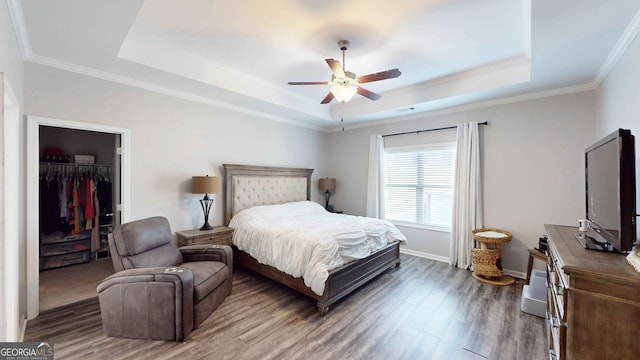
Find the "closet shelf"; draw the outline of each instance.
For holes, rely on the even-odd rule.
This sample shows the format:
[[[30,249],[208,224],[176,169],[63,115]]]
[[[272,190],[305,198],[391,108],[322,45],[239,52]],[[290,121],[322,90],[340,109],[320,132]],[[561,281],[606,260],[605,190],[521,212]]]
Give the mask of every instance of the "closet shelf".
[[[41,237],[40,244],[44,245],[47,244],[65,243],[66,242],[78,240],[82,240],[90,237],[90,232],[86,231],[80,234],[72,235],[66,235],[59,231],[49,235],[42,235]]]

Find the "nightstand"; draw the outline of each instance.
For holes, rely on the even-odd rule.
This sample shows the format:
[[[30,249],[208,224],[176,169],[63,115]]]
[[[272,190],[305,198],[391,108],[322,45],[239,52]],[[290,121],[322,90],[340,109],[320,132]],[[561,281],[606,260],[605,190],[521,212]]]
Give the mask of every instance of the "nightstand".
[[[180,231],[176,232],[178,242],[178,246],[202,244],[208,244],[227,245],[231,246],[232,242],[232,237],[234,229],[226,226],[214,226],[213,230],[201,230],[197,229]]]

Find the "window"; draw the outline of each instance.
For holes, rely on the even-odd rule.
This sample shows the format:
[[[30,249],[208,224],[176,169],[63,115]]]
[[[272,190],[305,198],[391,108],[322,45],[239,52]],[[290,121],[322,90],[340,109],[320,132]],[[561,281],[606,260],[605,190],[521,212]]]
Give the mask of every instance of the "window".
[[[450,230],[452,221],[453,191],[456,154],[456,144],[454,142],[409,147],[391,148],[385,149],[386,192],[385,197],[385,218],[395,222],[417,224],[440,230]]]

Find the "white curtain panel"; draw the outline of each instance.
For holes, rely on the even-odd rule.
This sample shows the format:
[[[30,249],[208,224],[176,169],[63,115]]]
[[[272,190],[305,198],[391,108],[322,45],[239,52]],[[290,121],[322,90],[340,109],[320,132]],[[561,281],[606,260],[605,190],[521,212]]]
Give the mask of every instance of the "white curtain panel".
[[[366,213],[366,217],[378,218],[382,218],[384,214],[384,195],[385,187],[384,158],[384,141],[382,135],[370,135],[369,163],[368,182]]]
[[[452,238],[450,252],[450,265],[465,269],[471,268],[471,259],[474,242],[472,230],[482,227],[483,223],[480,158],[480,152],[478,128],[478,122],[461,123],[457,127],[457,147],[452,229]]]

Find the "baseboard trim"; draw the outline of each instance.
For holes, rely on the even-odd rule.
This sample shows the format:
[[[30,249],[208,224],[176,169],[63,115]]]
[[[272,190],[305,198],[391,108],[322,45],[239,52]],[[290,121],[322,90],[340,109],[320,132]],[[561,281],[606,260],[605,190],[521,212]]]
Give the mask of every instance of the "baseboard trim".
[[[400,253],[419,257],[447,263],[449,262],[449,258],[447,257],[436,255],[408,249],[401,247],[400,249]]]
[[[449,258],[443,256],[431,254],[414,250],[408,249],[401,247],[400,249],[400,253],[419,257],[433,260],[442,262],[449,263]],[[517,278],[522,279],[526,279],[526,273],[522,272],[505,269],[503,269],[504,274]]]
[[[503,270],[504,274],[511,276],[515,278],[524,279],[526,279],[526,273],[505,269]]]
[[[24,341],[24,337],[26,330],[27,325],[27,321],[26,317],[22,317],[21,321],[20,322],[20,331],[18,340],[19,342],[23,342]]]

